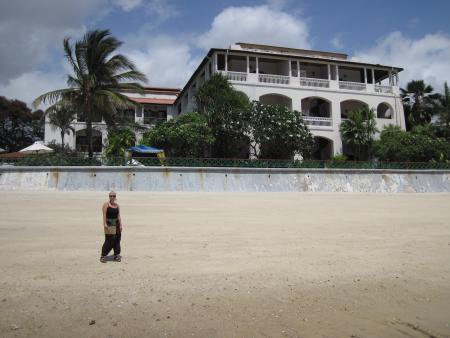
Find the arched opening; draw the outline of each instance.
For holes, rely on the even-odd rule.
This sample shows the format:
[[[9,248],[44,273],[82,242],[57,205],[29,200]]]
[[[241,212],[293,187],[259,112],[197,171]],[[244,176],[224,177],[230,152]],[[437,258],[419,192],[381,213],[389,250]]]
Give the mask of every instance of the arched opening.
[[[369,105],[361,101],[355,100],[345,100],[347,101],[342,101],[340,104],[341,115],[341,119],[345,119],[348,118],[348,113],[355,110],[364,109],[369,109]]]
[[[312,159],[315,160],[330,160],[333,155],[333,141],[329,139],[322,137],[317,136],[315,137],[314,138],[314,144],[312,154]]]
[[[391,106],[389,104],[385,103],[380,103],[377,108],[377,118],[384,119],[392,119],[393,117],[393,110]]]
[[[262,104],[271,105],[276,105],[283,106],[291,110],[292,110],[292,99],[286,96],[278,94],[268,94],[260,96],[259,100]]]
[[[76,150],[82,152],[87,152],[88,150],[88,142],[86,129],[82,129],[82,130],[77,131],[75,136],[76,138],[75,142],[76,146]],[[92,134],[93,152],[102,152],[102,135],[100,131],[93,129]]]
[[[304,116],[318,117],[322,117],[331,118],[331,106],[330,102],[319,97],[310,97],[302,99],[301,104],[301,110]]]

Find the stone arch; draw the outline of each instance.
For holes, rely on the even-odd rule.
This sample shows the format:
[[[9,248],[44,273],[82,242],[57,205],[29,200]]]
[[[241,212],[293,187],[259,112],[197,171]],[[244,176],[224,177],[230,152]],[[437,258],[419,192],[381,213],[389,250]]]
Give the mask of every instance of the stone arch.
[[[76,131],[75,136],[75,140],[76,150],[82,152],[86,152],[88,151],[88,147],[87,130],[84,129]],[[99,131],[93,128],[92,133],[93,152],[102,152],[102,133]]]
[[[310,96],[312,97],[307,97],[301,100],[301,111],[305,116],[322,117],[326,117],[331,118],[332,114],[331,109],[331,101],[321,97],[315,96]]]
[[[382,119],[392,119],[394,114],[393,108],[387,103],[385,102],[383,102],[379,104],[377,108],[377,118]]]
[[[314,145],[312,153],[312,159],[317,160],[330,160],[333,155],[333,140],[330,139],[322,136],[314,136]]]
[[[349,100],[345,100],[340,103],[341,116],[342,120],[348,118],[348,113],[353,110],[360,109],[369,108],[368,104],[362,101],[358,100],[351,99]]]
[[[292,110],[292,99],[289,97],[281,94],[269,93],[271,94],[266,94],[259,97],[259,101],[263,104],[272,105],[278,105],[283,106],[291,110]]]

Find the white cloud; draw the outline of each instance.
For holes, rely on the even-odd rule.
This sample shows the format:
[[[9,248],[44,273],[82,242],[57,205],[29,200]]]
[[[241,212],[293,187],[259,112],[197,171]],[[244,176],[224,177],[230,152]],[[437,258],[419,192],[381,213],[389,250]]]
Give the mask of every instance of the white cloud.
[[[226,47],[236,42],[245,42],[258,43],[301,48],[310,48],[308,27],[305,22],[273,6],[265,5],[260,6],[248,7],[228,7],[215,17],[209,31],[199,36],[197,40],[197,45],[205,50],[214,47]]]
[[[363,61],[402,67],[404,71],[400,73],[400,86],[405,86],[408,81],[415,79],[422,79],[427,83],[432,85],[435,89],[441,91],[444,81],[450,82],[450,37],[440,33],[430,34],[418,39],[413,39],[405,37],[401,32],[393,32],[384,38],[378,41],[374,47],[364,51],[360,51],[356,53],[353,59]]]
[[[127,12],[132,10],[139,6],[142,2],[142,0],[112,0],[114,5],[118,6],[123,10]]]
[[[32,71],[38,66],[44,64],[51,64],[51,50],[62,46],[62,41],[65,36],[80,36],[85,30],[84,22],[93,13],[99,13],[108,0],[42,0],[38,1],[17,0],[13,1],[3,1],[0,5],[0,82],[4,83],[8,80],[16,78],[22,74]]]
[[[342,33],[337,33],[330,42],[336,49],[343,49],[344,45],[343,44],[342,37]]]
[[[134,61],[138,69],[148,76],[150,86],[158,86],[183,87],[186,82],[198,65],[200,61],[200,59],[192,55],[191,47],[188,43],[181,39],[175,38],[168,36],[158,36],[150,39],[147,37],[145,43],[141,40],[140,47],[132,49],[126,48],[120,52],[124,54]],[[136,42],[135,46],[139,45]]]
[[[62,72],[47,72],[33,71],[31,72],[25,73],[11,80],[4,84],[0,84],[0,95],[7,97],[9,99],[17,99],[27,103],[28,107],[32,108],[31,104],[39,95],[54,90],[66,87],[66,75]],[[44,106],[39,108],[45,108]]]

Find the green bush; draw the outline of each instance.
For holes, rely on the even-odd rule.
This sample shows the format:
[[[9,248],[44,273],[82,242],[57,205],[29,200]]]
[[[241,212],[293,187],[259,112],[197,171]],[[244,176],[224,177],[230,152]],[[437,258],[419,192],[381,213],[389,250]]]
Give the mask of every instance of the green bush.
[[[210,146],[214,141],[211,129],[208,125],[205,116],[195,112],[191,112],[170,120],[160,123],[143,135],[142,143],[163,149],[168,157],[204,157]]]
[[[390,125],[383,130],[380,135],[380,139],[375,142],[374,147],[374,152],[377,158],[382,161],[405,162],[420,162],[437,161],[442,162],[450,159],[450,145],[445,139],[432,136],[429,129],[425,128],[417,128],[410,132],[403,131],[400,127]]]

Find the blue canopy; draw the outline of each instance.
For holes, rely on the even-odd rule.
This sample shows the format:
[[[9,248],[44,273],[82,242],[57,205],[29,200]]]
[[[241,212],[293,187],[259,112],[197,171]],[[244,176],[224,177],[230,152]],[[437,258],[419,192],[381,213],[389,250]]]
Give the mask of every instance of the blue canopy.
[[[137,145],[139,146],[134,146],[129,148],[128,151],[135,153],[151,154],[155,154],[163,152],[163,150],[161,149],[156,148],[143,145]]]

